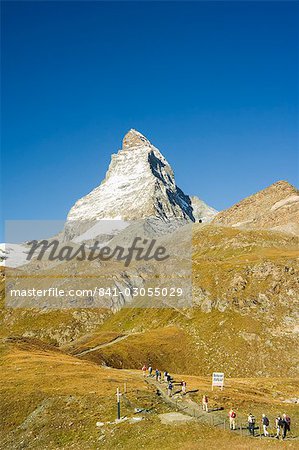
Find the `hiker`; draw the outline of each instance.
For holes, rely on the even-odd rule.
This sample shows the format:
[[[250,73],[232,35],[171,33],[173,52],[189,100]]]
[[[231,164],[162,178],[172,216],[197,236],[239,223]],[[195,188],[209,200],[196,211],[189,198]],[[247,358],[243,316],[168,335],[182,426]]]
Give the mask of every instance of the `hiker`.
[[[253,437],[255,433],[255,418],[253,414],[251,412],[248,417],[248,425],[249,433],[252,434]]]
[[[168,388],[167,393],[169,397],[171,397],[173,388],[172,382],[170,381],[168,385]]]
[[[203,395],[202,400],[202,405],[203,411],[209,412],[208,411],[208,397],[205,395]]]
[[[283,414],[283,419],[282,434],[282,438],[285,439],[288,431],[290,431],[290,424],[291,420],[290,417],[285,414]]]
[[[164,382],[167,382],[167,375],[168,375],[167,371],[164,371]]]
[[[268,417],[264,414],[262,414],[262,419],[261,421],[263,429],[263,433],[265,437],[268,437],[269,435],[268,429],[267,429],[269,425],[269,421]]]
[[[145,376],[146,378],[146,373],[147,369],[146,365],[143,365],[142,370],[144,378]]]
[[[275,424],[276,432],[276,436],[275,434],[276,439],[279,439],[280,433],[280,428],[282,421],[282,419],[279,414],[275,419]]]
[[[150,378],[152,375],[152,370],[153,370],[151,366],[149,366],[148,370]]]
[[[181,383],[182,389],[182,394],[185,395],[186,393],[186,383],[183,379]]]
[[[162,372],[158,371],[158,382],[162,383],[161,382],[161,373]]]
[[[236,413],[233,409],[232,407],[231,410],[230,410],[228,415],[229,415],[230,430],[235,430],[236,428],[235,421],[236,417]]]
[[[278,415],[275,420],[276,435],[275,438],[278,439],[279,439],[280,435],[280,433],[282,430],[283,425],[283,421],[280,415]]]
[[[287,425],[287,431],[289,431],[290,433],[291,429],[290,430],[291,423],[291,419],[287,414],[285,418]]]
[[[167,381],[168,383],[171,382],[171,376],[168,372],[167,374]]]
[[[155,371],[155,378],[157,382],[158,380],[159,375],[159,371],[157,368]]]

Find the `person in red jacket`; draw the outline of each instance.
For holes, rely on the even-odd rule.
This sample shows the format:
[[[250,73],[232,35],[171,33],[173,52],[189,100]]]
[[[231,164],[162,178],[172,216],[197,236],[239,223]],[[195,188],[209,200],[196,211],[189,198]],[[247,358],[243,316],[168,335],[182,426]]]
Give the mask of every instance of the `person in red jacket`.
[[[205,395],[203,395],[202,400],[202,405],[203,411],[209,412],[208,411],[208,397]]]
[[[235,420],[236,418],[236,413],[233,409],[232,407],[228,414],[229,417],[230,427],[231,430],[235,430],[236,428]]]

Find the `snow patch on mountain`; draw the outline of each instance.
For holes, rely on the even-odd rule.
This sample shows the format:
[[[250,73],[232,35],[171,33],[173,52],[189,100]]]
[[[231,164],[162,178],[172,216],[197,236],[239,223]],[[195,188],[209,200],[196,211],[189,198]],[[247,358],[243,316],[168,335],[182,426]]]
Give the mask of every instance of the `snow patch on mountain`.
[[[27,255],[28,257],[29,248],[24,245],[20,244],[10,244],[0,243],[0,265],[15,268],[23,265],[28,264]]]
[[[195,196],[192,196],[191,199],[193,211],[193,215],[195,219],[196,222],[200,221],[204,223],[210,222],[213,218],[218,212],[217,210],[208,205],[202,200]]]

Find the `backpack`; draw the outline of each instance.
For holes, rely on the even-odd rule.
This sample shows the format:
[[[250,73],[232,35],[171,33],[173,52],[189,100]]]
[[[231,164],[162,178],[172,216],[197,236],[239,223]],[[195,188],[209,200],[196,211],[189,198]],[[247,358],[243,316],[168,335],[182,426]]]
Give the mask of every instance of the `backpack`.
[[[236,413],[233,411],[231,414],[231,418],[236,418]]]
[[[284,423],[284,420],[280,418],[278,421],[278,425],[279,427],[283,427]]]
[[[269,426],[269,419],[266,417],[263,418],[263,423],[265,426]]]

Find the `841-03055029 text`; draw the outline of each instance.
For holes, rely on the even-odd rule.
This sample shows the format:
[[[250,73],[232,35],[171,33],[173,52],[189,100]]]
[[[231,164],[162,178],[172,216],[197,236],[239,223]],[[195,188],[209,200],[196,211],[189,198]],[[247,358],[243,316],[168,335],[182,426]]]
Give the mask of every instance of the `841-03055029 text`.
[[[8,290],[8,295],[11,297],[43,297],[45,296],[52,297],[117,297],[120,295],[135,297],[139,296],[142,297],[179,297],[183,296],[183,288],[177,287],[128,287],[121,289],[114,286],[112,287],[96,287],[92,289],[67,289],[67,290],[55,287],[50,287],[46,289],[38,289],[34,288],[28,289],[12,289]]]

